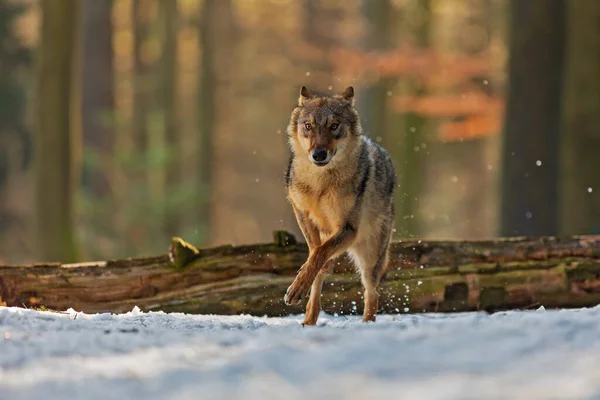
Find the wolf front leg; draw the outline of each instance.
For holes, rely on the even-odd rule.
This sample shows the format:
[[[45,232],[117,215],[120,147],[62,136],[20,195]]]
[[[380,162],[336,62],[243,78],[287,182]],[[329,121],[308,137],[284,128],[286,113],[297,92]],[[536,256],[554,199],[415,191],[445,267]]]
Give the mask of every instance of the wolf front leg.
[[[312,251],[307,261],[300,270],[294,281],[287,291],[284,300],[287,305],[297,304],[307,295],[310,288],[319,273],[330,259],[334,258],[347,250],[354,240],[356,236],[356,228],[351,222],[347,222],[339,231]]]
[[[310,296],[306,308],[305,317],[303,325],[315,325],[318,319],[319,314],[321,310],[321,303],[320,299],[321,295],[322,287],[326,274],[332,270],[332,264],[330,261],[329,265],[322,269],[313,282],[310,289]],[[298,224],[307,243],[309,250],[309,259],[315,247],[321,244],[320,234],[318,229],[311,221],[308,214],[300,211],[293,203],[292,207]]]
[[[312,253],[315,247],[319,246],[321,243],[319,230],[310,219],[308,214],[299,210],[292,202],[292,208],[298,224],[307,243],[309,250],[309,258]]]
[[[333,265],[334,260],[330,259],[326,264],[318,273],[310,288],[310,296],[306,308],[305,318],[302,325],[316,325],[321,309],[321,294],[324,281],[327,275],[333,270],[334,264]]]

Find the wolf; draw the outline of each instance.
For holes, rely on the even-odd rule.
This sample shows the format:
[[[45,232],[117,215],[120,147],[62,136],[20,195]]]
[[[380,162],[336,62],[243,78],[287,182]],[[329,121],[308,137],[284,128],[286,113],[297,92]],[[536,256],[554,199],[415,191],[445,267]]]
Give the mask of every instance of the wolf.
[[[355,104],[354,89],[351,85],[340,93],[329,95],[311,91],[302,85],[297,105],[292,111],[287,129],[290,157],[285,179],[287,197],[309,249],[309,256],[285,294],[284,301],[287,305],[298,304],[310,293],[303,325],[315,325],[321,309],[321,292],[325,276],[333,270],[334,260],[344,253],[348,254],[359,272],[364,290],[364,303],[363,322],[375,322],[379,300],[379,284],[388,266],[390,241],[394,227],[394,192],[396,185],[396,172],[390,156],[387,151],[364,134]]]

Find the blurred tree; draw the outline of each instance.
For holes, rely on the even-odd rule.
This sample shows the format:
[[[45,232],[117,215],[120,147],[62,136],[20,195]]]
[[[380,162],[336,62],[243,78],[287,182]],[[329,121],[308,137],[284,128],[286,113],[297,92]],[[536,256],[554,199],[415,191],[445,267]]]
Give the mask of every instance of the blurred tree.
[[[561,207],[562,212],[561,231],[566,234],[600,234],[600,162],[598,158],[598,152],[600,148],[600,2],[596,0],[579,0],[567,2],[568,29],[567,34],[567,58],[565,72],[565,93],[563,131],[561,135],[564,165],[562,170]]]
[[[22,72],[31,63],[30,50],[23,45],[21,39],[16,35],[13,24],[17,18],[21,16],[26,9],[24,5],[8,0],[0,0],[0,57],[0,118],[0,232],[9,225],[10,218],[10,211],[4,207],[7,202],[1,200],[6,193],[9,176],[13,168],[20,170],[24,168],[31,158],[32,148],[30,135],[25,128],[25,84]]]
[[[370,78],[372,84],[358,96],[366,132],[372,136],[374,140],[381,142],[390,153],[394,161],[398,178],[398,184],[395,199],[397,237],[413,237],[419,234],[419,221],[418,212],[426,151],[421,151],[424,140],[425,117],[415,113],[392,110],[388,102],[392,94],[397,96],[400,91],[406,91],[412,96],[424,95],[423,84],[417,75],[396,77],[388,75],[381,76],[376,74]],[[431,19],[431,9],[430,0],[412,0],[404,4],[401,11],[389,0],[379,0],[371,1],[365,0],[363,4],[367,25],[365,48],[368,52],[383,53],[388,52],[396,47],[405,47],[408,39],[412,39],[415,50],[422,52],[428,48]],[[406,26],[399,28],[400,22]]]
[[[81,106],[81,131],[83,156],[82,161],[82,199],[80,210],[80,223],[84,228],[79,230],[81,257],[105,257],[105,249],[97,244],[113,236],[119,230],[118,217],[118,209],[114,206],[120,203],[114,194],[120,190],[116,187],[115,170],[116,158],[115,111],[113,29],[112,18],[113,0],[96,1],[92,0],[82,0],[81,5],[81,33],[77,57],[82,68],[77,72],[82,76],[77,82],[81,87],[76,89],[77,95],[82,97],[75,100]]]
[[[146,251],[162,239],[162,235],[157,235],[157,230],[162,228],[156,204],[156,199],[152,197],[151,192],[151,171],[151,139],[149,119],[153,104],[154,62],[150,55],[152,49],[151,42],[154,23],[154,12],[155,0],[131,0],[129,29],[132,35],[132,63],[130,73],[132,85],[131,129],[130,129],[132,149],[132,168],[127,177],[129,189],[129,199],[135,199],[133,203],[124,199],[126,214],[129,214],[130,225],[127,230],[127,235],[138,252]],[[146,218],[149,212],[157,217],[150,219]]]
[[[74,223],[75,217],[75,190],[78,175],[75,160],[76,149],[79,141],[73,128],[71,111],[73,91],[74,60],[79,4],[79,0],[44,0],[41,4],[42,16],[38,60],[37,89],[35,175],[35,200],[37,245],[39,249],[38,257],[47,261],[73,262],[77,259]]]
[[[559,138],[565,45],[565,0],[512,0],[510,15],[510,58],[508,68],[508,92],[503,149],[501,232],[502,236],[529,235],[552,235],[557,233],[558,223],[558,168]]]
[[[177,117],[178,85],[177,50],[178,10],[177,1],[167,0],[161,0],[161,15],[163,19],[162,77],[162,93],[161,97],[163,102],[165,133],[165,143],[169,151],[166,176],[167,193],[177,193],[182,181],[181,177],[184,172],[184,166],[182,165],[181,150],[180,146],[182,142]],[[165,233],[167,237],[181,235],[181,220],[179,196],[168,196],[176,201],[168,201],[165,219]]]
[[[362,122],[366,133],[376,140],[380,142],[382,137],[386,134],[387,130],[388,112],[386,105],[387,93],[390,88],[391,80],[388,78],[381,78],[378,76],[371,76],[369,80],[369,85],[363,89],[357,97],[358,106],[361,111]],[[390,17],[394,15],[391,0],[363,0],[364,15],[367,23],[365,36],[364,49],[369,52],[384,52],[390,50],[392,42],[390,32],[393,22]]]
[[[488,134],[473,136],[468,135],[468,125],[463,125],[462,129],[456,129],[457,137],[452,140],[447,140],[442,145],[439,153],[435,155],[436,163],[443,163],[448,175],[445,180],[458,179],[451,185],[456,189],[445,199],[446,203],[453,203],[450,225],[455,235],[464,238],[480,238],[482,234],[495,235],[497,230],[489,221],[497,217],[497,210],[491,210],[490,205],[494,199],[493,189],[497,186],[496,178],[487,167],[486,146],[498,144],[489,142],[494,138]],[[460,0],[465,9],[457,11],[455,22],[447,25],[449,32],[447,46],[455,54],[484,58],[489,53],[491,41],[495,33],[492,27],[494,15],[492,7],[492,0]],[[467,76],[461,86],[449,92],[468,98],[479,92],[482,105],[500,95],[495,89],[496,85],[491,71],[478,71]],[[463,123],[470,118],[464,115],[448,118],[451,123]],[[481,118],[482,114],[476,114],[471,120]],[[484,106],[487,113],[492,107]]]
[[[368,78],[369,85],[357,94],[358,107],[361,114],[363,127],[365,131],[372,139],[381,144],[387,149],[393,160],[398,178],[398,186],[395,193],[395,199],[396,229],[399,237],[407,237],[415,231],[412,229],[414,220],[407,218],[407,214],[411,209],[411,202],[406,200],[409,195],[405,186],[410,175],[412,165],[405,158],[404,148],[410,144],[406,143],[410,138],[404,135],[403,125],[405,121],[405,116],[390,110],[387,104],[388,94],[402,79],[388,76],[379,76],[375,73]],[[391,0],[363,0],[363,13],[366,20],[366,29],[364,47],[365,52],[384,53],[389,51],[398,44],[399,33],[394,28],[399,18]]]
[[[420,235],[419,213],[425,162],[425,158],[427,153],[423,145],[426,141],[425,129],[427,121],[426,117],[413,113],[408,113],[403,116],[399,138],[400,144],[393,147],[399,148],[395,158],[398,178],[398,185],[395,201],[397,209],[397,226],[398,236],[405,237],[415,237]],[[430,46],[431,14],[431,0],[413,0],[414,6],[407,17],[412,21],[410,32],[417,50],[422,52],[428,50]],[[409,81],[406,89],[412,95],[421,96],[425,95],[424,82],[417,78]],[[390,128],[395,130],[395,126]]]
[[[148,81],[149,75],[148,66],[144,59],[144,49],[149,39],[150,33],[152,0],[132,0],[132,13],[131,13],[133,29],[133,86],[134,97],[133,102],[132,128],[133,140],[137,155],[145,157],[148,146],[148,137],[146,120],[147,116],[148,106],[147,101],[149,89]]]
[[[419,234],[419,221],[418,212],[426,151],[419,151],[424,140],[423,132],[426,120],[423,116],[410,112],[394,110],[390,107],[389,101],[392,95],[398,96],[400,91],[404,91],[413,96],[420,96],[424,94],[423,83],[416,74],[408,76],[392,76],[381,71],[370,78],[371,84],[358,98],[366,132],[372,136],[374,140],[381,142],[390,153],[394,161],[398,178],[398,185],[395,196],[396,228],[398,237],[413,237]],[[400,10],[389,0],[379,0],[371,1],[365,0],[363,4],[367,25],[365,48],[368,52],[381,53],[389,52],[394,48],[406,48],[406,44],[411,40],[415,50],[421,53],[429,47],[429,34],[431,23],[431,9],[430,0],[411,0],[404,3]]]
[[[203,244],[207,243],[210,237],[212,206],[213,143],[212,136],[216,128],[217,114],[220,114],[219,106],[227,106],[226,102],[219,102],[218,91],[224,91],[228,83],[228,78],[233,75],[231,69],[235,65],[232,61],[236,46],[237,28],[231,0],[205,0],[199,22],[201,63],[199,79],[198,100],[198,120],[199,132],[197,157],[198,167],[198,197],[197,201],[198,217],[198,230],[199,234],[198,243]],[[227,110],[224,113],[229,116]]]
[[[198,150],[197,154],[198,160],[198,189],[197,193],[199,244],[205,244],[209,239],[211,208],[211,187],[212,181],[211,177],[212,165],[212,133],[215,124],[216,78],[216,73],[214,67],[214,55],[216,44],[214,33],[220,21],[215,20],[218,7],[231,7],[231,0],[224,0],[217,2],[209,0],[205,0],[199,22],[201,62],[198,95],[198,127]]]
[[[113,29],[111,20],[112,10],[112,0],[99,1],[95,0],[83,0],[81,4],[82,10],[82,34],[83,38],[82,77],[82,133],[84,150],[83,181],[83,189],[93,197],[105,197],[110,195],[110,172],[111,166],[114,162],[114,121],[113,114],[115,105],[114,94],[113,51],[112,47]]]
[[[341,15],[335,3],[322,0],[303,0],[304,21],[302,28],[302,37],[312,50],[311,57],[305,57],[308,59],[307,70],[311,73],[306,79],[306,85],[314,89],[323,91],[333,86],[333,79],[334,67],[329,58],[325,56],[318,56],[328,54],[339,45],[338,30]],[[294,91],[294,98],[298,96]]]

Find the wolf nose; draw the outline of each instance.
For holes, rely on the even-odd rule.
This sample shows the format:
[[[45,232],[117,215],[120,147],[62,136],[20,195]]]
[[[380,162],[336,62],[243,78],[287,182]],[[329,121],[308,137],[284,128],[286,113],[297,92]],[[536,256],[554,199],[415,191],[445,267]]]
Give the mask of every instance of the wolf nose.
[[[313,151],[312,156],[313,160],[317,162],[322,162],[326,160],[327,158],[327,151],[323,149],[317,149]]]

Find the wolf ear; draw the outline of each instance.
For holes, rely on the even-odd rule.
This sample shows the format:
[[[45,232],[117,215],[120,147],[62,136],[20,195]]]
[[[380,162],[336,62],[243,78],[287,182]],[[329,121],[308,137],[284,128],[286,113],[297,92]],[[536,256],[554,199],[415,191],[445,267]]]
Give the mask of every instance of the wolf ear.
[[[306,86],[302,86],[300,91],[300,95],[298,100],[298,104],[299,106],[303,106],[305,102],[313,98],[313,94],[310,91]]]
[[[348,86],[340,95],[341,97],[351,102],[352,105],[354,105],[354,89],[352,86]]]

